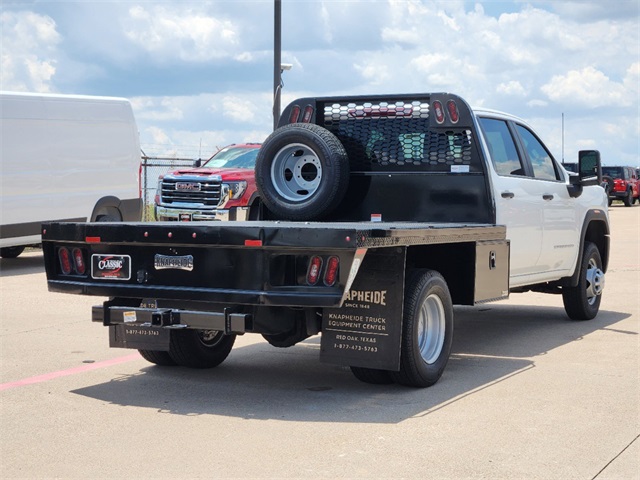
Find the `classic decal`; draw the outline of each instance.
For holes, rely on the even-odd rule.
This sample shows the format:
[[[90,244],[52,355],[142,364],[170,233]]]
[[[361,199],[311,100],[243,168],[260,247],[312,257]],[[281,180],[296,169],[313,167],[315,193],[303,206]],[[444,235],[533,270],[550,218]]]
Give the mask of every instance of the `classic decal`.
[[[129,280],[131,276],[131,257],[127,255],[103,254],[93,254],[91,258],[91,276],[95,279],[106,279]]]

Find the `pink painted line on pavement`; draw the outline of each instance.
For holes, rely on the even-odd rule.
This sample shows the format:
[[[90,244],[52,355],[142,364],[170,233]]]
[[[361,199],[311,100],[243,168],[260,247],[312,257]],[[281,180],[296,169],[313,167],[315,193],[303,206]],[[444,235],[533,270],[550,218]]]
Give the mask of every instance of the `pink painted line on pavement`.
[[[0,384],[0,391],[6,390],[32,384],[40,383],[52,380],[57,378],[76,374],[98,369],[120,364],[141,358],[139,353],[129,355],[99,362],[88,364],[59,371],[49,373],[27,378],[21,380]]]

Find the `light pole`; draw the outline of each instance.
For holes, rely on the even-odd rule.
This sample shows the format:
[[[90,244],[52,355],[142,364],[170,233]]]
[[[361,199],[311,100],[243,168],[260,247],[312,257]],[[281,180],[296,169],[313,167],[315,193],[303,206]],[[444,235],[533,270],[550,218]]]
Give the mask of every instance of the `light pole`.
[[[274,0],[274,63],[273,70],[274,80],[273,91],[274,95],[273,110],[273,129],[276,129],[279,121],[281,108],[280,101],[282,83],[281,74],[282,76],[281,55],[281,0]]]

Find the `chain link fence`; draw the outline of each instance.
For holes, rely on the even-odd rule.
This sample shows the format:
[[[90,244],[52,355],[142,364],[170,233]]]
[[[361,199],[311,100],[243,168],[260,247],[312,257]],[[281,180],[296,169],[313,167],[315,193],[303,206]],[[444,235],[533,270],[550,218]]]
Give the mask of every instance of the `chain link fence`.
[[[143,206],[142,221],[155,221],[154,201],[159,177],[174,169],[182,167],[192,167],[194,164],[194,159],[180,158],[171,158],[151,157],[144,155],[141,159],[141,179],[140,177]]]

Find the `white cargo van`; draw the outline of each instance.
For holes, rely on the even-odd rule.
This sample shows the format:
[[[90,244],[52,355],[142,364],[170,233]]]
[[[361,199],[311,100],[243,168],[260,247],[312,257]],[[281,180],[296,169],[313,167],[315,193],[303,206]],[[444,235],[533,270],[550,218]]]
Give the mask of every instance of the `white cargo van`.
[[[38,244],[41,240],[41,221],[140,221],[142,205],[139,184],[141,154],[138,133],[130,102],[123,98],[0,92],[0,175],[1,179],[0,202],[0,256],[7,258],[19,255],[27,245]]]

